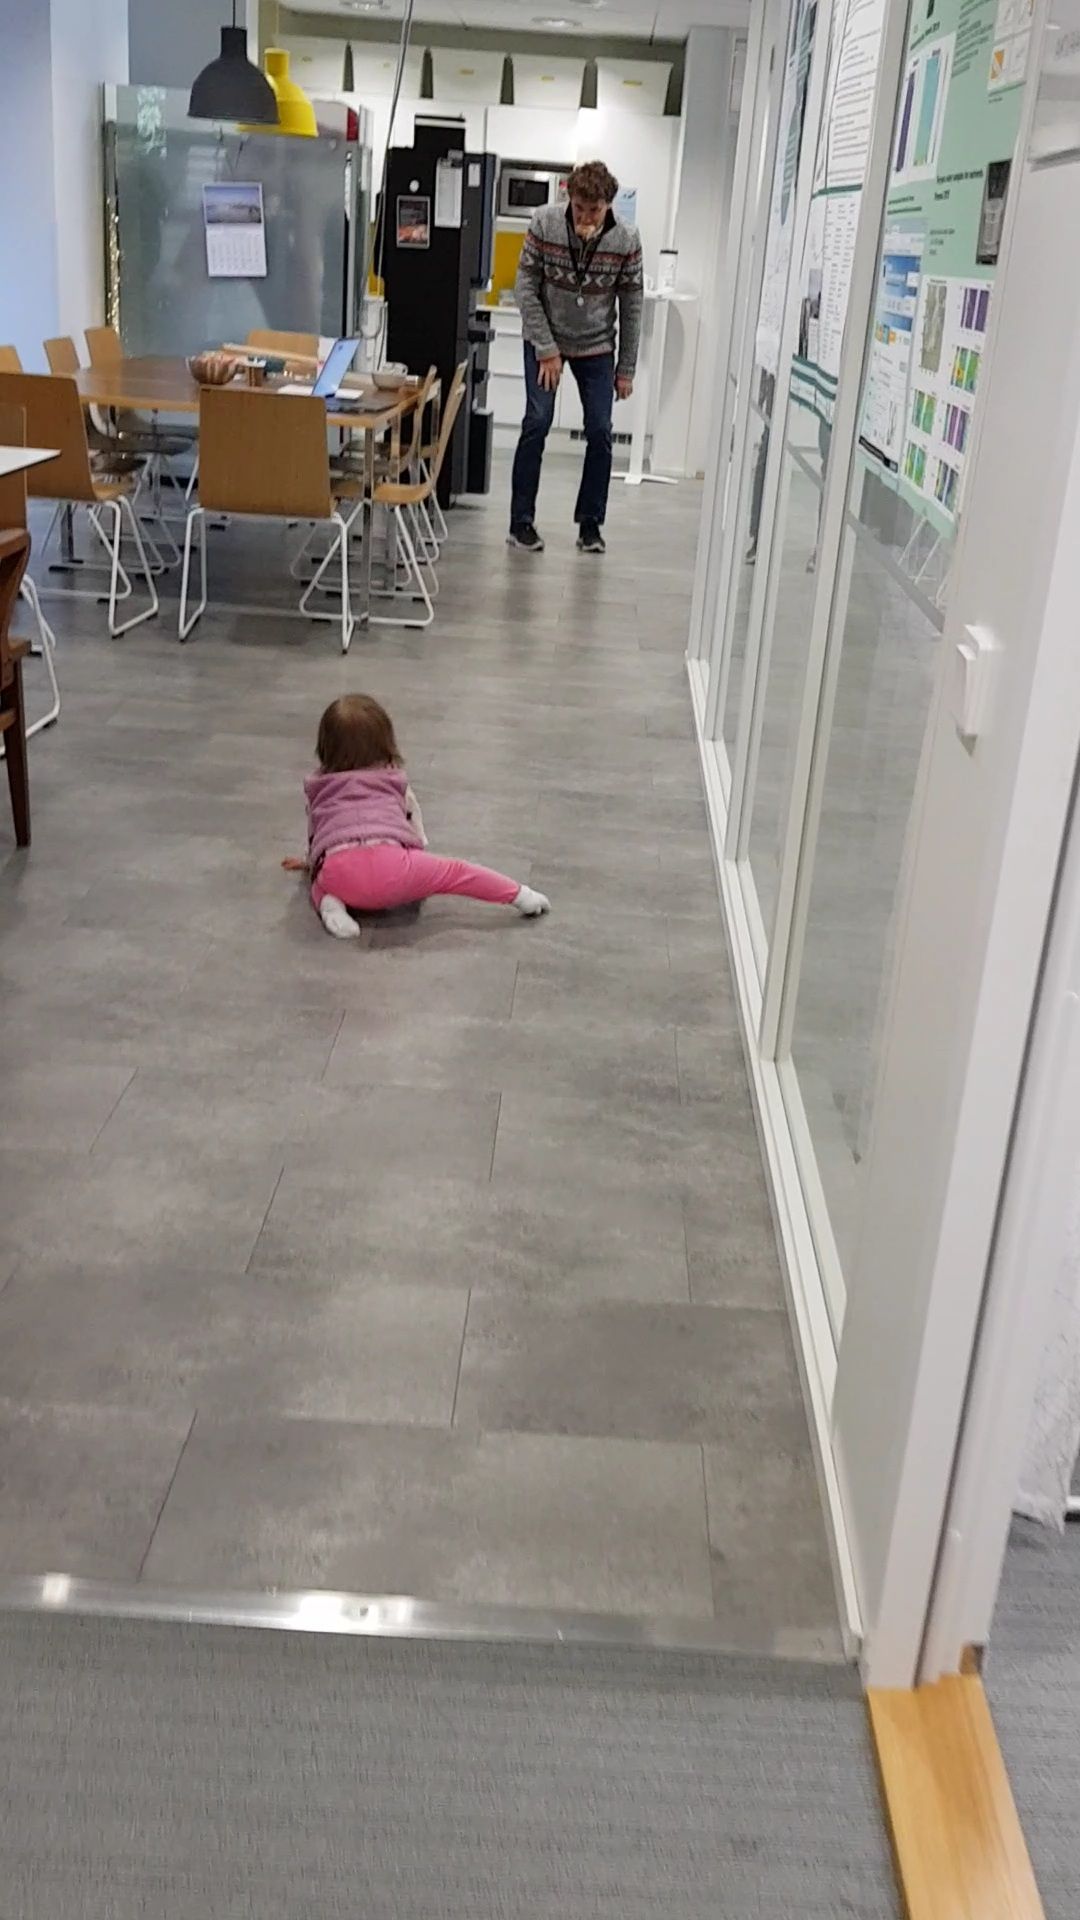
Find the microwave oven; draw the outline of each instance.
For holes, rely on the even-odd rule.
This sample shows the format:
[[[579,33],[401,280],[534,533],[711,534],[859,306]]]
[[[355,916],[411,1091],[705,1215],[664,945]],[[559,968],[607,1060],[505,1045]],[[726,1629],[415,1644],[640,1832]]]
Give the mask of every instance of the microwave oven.
[[[550,204],[566,204],[568,197],[567,184],[570,168],[558,168],[506,161],[499,170],[498,217],[527,220],[540,208]]]

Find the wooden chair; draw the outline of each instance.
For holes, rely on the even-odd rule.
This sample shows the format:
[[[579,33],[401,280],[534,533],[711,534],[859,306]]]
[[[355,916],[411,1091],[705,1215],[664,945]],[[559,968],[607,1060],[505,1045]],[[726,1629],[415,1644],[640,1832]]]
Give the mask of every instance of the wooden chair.
[[[95,471],[108,471],[112,473],[139,472],[146,466],[145,457],[121,450],[116,437],[107,433],[91,418],[87,428],[87,438],[91,453],[91,463]],[[50,372],[57,375],[74,376],[80,371],[80,363],[74,340],[69,336],[60,336],[43,341],[44,351]]]
[[[246,345],[268,355],[288,357],[294,356],[308,360],[317,360],[319,348],[319,336],[315,334],[275,330],[253,329],[248,332]]]
[[[351,514],[341,514],[331,490],[326,403],[317,398],[224,387],[200,390],[200,500],[188,513],[185,534],[178,637],[185,641],[207,605],[206,512],[234,516],[329,522],[333,534],[324,567],[336,553],[340,555],[340,614],[309,612],[306,594],[299,605],[306,618],[339,621],[342,652],[348,650],[355,624],[349,597],[349,530],[363,503],[358,500]],[[200,599],[190,616],[187,607],[192,541],[197,525],[200,538]]]
[[[158,612],[158,597],[140,527],[133,510],[134,482],[132,475],[96,476],[91,467],[84,412],[74,379],[65,376],[0,373],[0,402],[23,408],[27,444],[60,449],[56,459],[27,471],[27,490],[30,496],[86,509],[88,518],[107,555],[110,569],[108,604],[109,631],[114,638]],[[121,561],[121,542],[125,527],[133,540],[148,592],[149,604],[122,622],[117,621],[117,602],[132,597],[132,583]],[[64,589],[65,597],[98,598],[97,594]],[[101,516],[105,508],[112,516],[112,534],[106,532]]]
[[[160,484],[163,467],[168,469],[170,482],[177,494],[186,491],[170,466],[172,459],[189,451],[196,437],[195,429],[182,426],[162,429],[153,413],[149,416],[130,410],[115,410],[114,415],[117,439],[125,450],[146,455],[152,463],[151,477],[155,486],[157,514],[160,518]],[[114,326],[108,324],[85,329],[84,336],[92,368],[110,369],[123,359],[123,345],[118,331]],[[174,559],[180,559],[174,543]]]
[[[4,743],[10,798],[17,846],[29,847],[31,837],[28,762],[22,676],[22,660],[28,648],[26,642],[14,642],[10,636],[10,619],[29,557],[30,537],[24,528],[0,529],[0,738]]]
[[[21,358],[16,347],[12,345],[0,345],[0,372],[18,372],[22,370]]]
[[[27,569],[23,574],[18,592],[30,609],[36,624],[38,637],[36,646],[31,645],[30,651],[43,657],[50,688],[51,700],[47,711],[24,729],[27,739],[54,723],[59,718],[61,702],[54,657],[56,646],[55,635],[43,614],[35,582]],[[26,490],[26,471],[19,472],[0,477],[0,527],[27,531]],[[0,446],[26,446],[25,413],[20,407],[0,403]]]
[[[424,617],[370,616],[370,624],[415,627],[427,627],[434,617],[433,601],[411,533],[407,515],[410,510],[426,503],[433,495],[465,392],[465,362],[455,372],[443,411],[439,437],[432,465],[425,478],[413,482],[386,480],[376,485],[372,506],[386,508],[390,513],[393,530],[404,554],[406,571],[410,583],[401,597],[407,596],[423,605]],[[356,490],[362,490],[362,480],[335,481],[344,498],[354,497]],[[316,587],[329,559],[328,554],[316,573],[309,592]],[[395,584],[386,597],[399,597],[399,590]],[[392,569],[396,576],[396,558]]]
[[[390,450],[375,454],[375,480],[400,480],[408,474],[414,481],[424,478],[419,456],[425,413],[438,380],[438,369],[432,364],[421,385],[414,409],[407,417],[411,437],[396,453]],[[438,557],[440,544],[431,521],[427,501],[410,510],[421,563],[431,565]],[[362,440],[354,439],[330,459],[332,479],[362,479],[365,469],[365,449]],[[290,566],[290,572],[297,578],[303,577],[304,564],[311,565],[308,550],[316,529],[310,527]]]

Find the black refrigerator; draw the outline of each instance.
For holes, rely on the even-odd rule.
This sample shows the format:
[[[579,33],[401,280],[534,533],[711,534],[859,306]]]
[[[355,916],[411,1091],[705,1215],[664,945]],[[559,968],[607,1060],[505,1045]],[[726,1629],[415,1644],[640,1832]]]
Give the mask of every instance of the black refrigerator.
[[[417,120],[412,148],[392,148],[388,156],[385,202],[382,208],[383,273],[388,312],[387,357],[422,375],[432,363],[438,368],[445,399],[456,367],[466,362],[466,392],[439,483],[439,499],[448,506],[458,494],[489,491],[493,419],[486,405],[491,316],[478,305],[478,294],[491,283],[497,156],[466,152],[464,123]]]

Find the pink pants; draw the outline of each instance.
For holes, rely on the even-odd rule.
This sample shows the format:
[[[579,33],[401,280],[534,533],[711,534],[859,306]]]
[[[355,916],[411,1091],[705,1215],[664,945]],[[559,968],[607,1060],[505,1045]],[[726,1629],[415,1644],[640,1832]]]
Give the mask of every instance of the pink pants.
[[[346,906],[361,911],[376,911],[404,906],[437,895],[459,895],[497,904],[511,905],[520,891],[518,882],[494,871],[459,860],[442,859],[426,851],[382,844],[347,849],[327,855],[311,888],[311,898],[316,911],[327,894],[337,898]]]

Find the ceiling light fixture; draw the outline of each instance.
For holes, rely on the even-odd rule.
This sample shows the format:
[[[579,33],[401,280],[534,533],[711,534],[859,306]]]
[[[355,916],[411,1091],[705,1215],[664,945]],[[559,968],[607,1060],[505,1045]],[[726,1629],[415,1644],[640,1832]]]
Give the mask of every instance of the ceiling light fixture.
[[[290,76],[290,52],[279,48],[267,48],[265,55],[266,74],[276,100],[277,112],[277,129],[280,133],[304,137],[318,137],[318,127],[312,102],[302,88]]]
[[[580,30],[581,22],[572,18],[557,16],[533,16],[533,24],[541,28],[552,30]]]
[[[198,74],[191,88],[188,111],[190,117],[222,121],[241,121],[260,125],[277,124],[278,108],[272,85],[248,56],[246,29],[236,26],[236,0],[233,0],[232,25],[221,27],[221,54]]]

